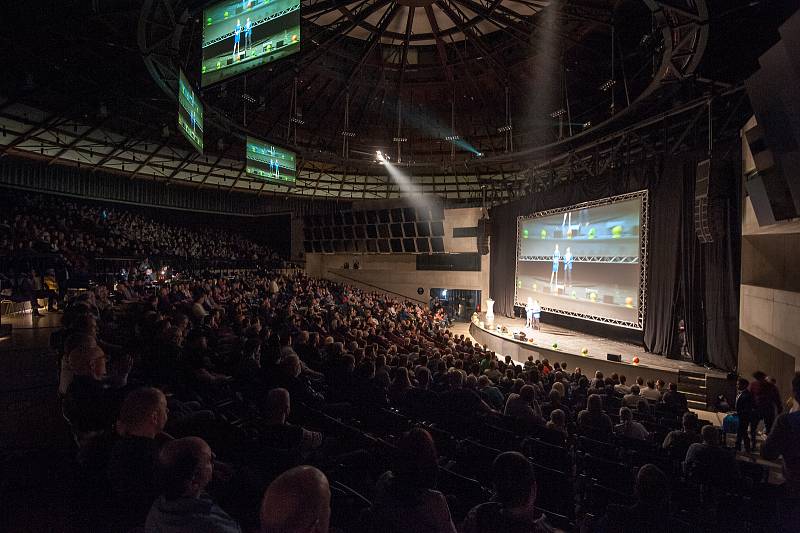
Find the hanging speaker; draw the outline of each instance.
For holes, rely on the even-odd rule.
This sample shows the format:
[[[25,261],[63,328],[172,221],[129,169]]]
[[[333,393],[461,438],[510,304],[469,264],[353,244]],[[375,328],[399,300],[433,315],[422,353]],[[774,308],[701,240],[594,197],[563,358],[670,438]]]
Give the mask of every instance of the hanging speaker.
[[[478,220],[476,239],[477,243],[477,250],[480,255],[489,255],[489,243],[490,221],[487,217],[483,217]]]

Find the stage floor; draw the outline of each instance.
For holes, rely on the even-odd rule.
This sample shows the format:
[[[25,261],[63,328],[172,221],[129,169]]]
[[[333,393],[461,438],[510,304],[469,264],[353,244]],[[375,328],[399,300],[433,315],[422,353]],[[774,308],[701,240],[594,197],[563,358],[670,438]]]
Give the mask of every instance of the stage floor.
[[[642,346],[587,334],[551,325],[541,324],[541,330],[524,329],[525,320],[521,318],[508,318],[495,315],[495,325],[506,326],[509,331],[524,330],[528,339],[533,338],[534,343],[521,342],[524,346],[539,347],[545,349],[551,348],[555,342],[558,346],[558,351],[579,356],[584,348],[589,349],[586,358],[605,361],[608,353],[621,354],[624,363],[631,364],[632,357],[639,357],[639,366],[675,373],[682,371],[700,372],[712,377],[725,377],[726,373],[706,368],[691,362],[670,359],[666,357],[646,352]],[[483,330],[491,334],[514,342],[510,335],[505,335],[484,326]],[[485,322],[485,316],[482,312],[479,319]]]

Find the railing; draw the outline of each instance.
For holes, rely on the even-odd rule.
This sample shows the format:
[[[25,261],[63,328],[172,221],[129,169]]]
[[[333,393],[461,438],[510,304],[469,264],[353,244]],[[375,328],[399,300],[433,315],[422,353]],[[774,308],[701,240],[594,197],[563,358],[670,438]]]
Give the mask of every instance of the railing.
[[[428,305],[429,301],[422,300],[392,291],[354,278],[333,270],[328,270],[327,272],[334,275],[357,284],[363,285],[381,292],[397,296],[405,300],[415,301],[424,305]]]

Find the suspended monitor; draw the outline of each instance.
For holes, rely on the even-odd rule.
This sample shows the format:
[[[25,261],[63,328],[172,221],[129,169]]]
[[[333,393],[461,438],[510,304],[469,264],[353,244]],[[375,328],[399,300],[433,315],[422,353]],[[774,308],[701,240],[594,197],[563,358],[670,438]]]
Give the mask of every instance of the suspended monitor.
[[[179,71],[178,98],[178,127],[183,134],[195,148],[198,152],[203,153],[203,106],[183,72]]]
[[[646,254],[647,190],[634,193],[518,217],[515,292],[515,304],[524,307],[538,304],[543,311],[642,330],[647,258]]]
[[[298,51],[300,44],[300,0],[260,0],[238,1],[227,0],[215,3],[204,9],[201,84],[204,87],[285,57]]]
[[[246,174],[254,178],[289,185],[294,184],[296,180],[296,153],[261,140],[248,136],[247,140],[246,161]]]

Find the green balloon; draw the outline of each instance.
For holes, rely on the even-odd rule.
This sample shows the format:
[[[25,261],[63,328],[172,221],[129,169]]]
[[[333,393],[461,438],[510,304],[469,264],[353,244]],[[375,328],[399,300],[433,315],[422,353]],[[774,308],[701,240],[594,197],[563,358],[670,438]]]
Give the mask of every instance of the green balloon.
[[[529,231],[528,229],[524,229],[523,232],[523,237],[524,239],[528,239],[529,235]]]
[[[588,232],[588,239],[593,239],[596,237],[597,231],[595,227],[591,227]]]
[[[542,229],[540,233],[541,239],[546,239],[547,237],[547,231],[544,229]]]
[[[611,232],[612,234],[612,238],[617,239],[621,238],[623,230],[623,229],[621,225],[617,225],[613,227],[612,228]]]

